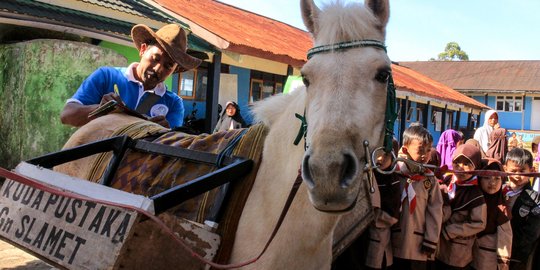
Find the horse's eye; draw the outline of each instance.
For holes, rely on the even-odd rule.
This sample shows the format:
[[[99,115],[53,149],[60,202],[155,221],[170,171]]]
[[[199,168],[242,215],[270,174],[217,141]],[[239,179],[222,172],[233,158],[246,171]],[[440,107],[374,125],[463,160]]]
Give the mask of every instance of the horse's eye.
[[[306,76],[302,75],[302,79],[303,83],[305,86],[305,87],[309,87],[310,82],[309,81]]]
[[[388,80],[390,76],[390,72],[386,70],[381,70],[376,74],[375,79],[381,83],[387,83]]]

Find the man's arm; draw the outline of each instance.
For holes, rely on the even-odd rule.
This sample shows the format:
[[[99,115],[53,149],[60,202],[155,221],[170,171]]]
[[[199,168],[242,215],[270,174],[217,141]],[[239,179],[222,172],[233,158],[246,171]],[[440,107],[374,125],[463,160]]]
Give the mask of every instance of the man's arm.
[[[79,127],[87,123],[97,117],[88,118],[89,113],[93,111],[103,104],[104,104],[111,100],[115,100],[120,103],[123,103],[120,97],[115,93],[109,93],[102,96],[100,104],[95,104],[85,105],[75,102],[67,102],[60,116],[61,123],[69,125]]]
[[[62,112],[61,111],[60,119],[63,124],[70,125],[75,127],[79,127],[87,123],[93,119],[88,118],[88,114],[98,108],[100,104],[83,105],[75,102],[68,102],[65,106]]]

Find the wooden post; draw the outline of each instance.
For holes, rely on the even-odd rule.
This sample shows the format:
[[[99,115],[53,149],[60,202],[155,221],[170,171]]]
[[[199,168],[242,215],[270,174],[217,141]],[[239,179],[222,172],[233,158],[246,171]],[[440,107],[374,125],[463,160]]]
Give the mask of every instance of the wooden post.
[[[288,65],[287,68],[287,76],[289,76],[293,75],[293,67],[290,65]]]
[[[403,142],[403,133],[406,127],[406,118],[408,101],[409,97],[407,96],[405,100],[404,98],[401,102],[400,115],[400,121],[399,136],[399,140],[401,146]]]
[[[445,131],[446,129],[445,127],[446,123],[447,107],[447,105],[445,105],[442,115],[441,122],[441,133]]]
[[[219,98],[219,88],[221,68],[221,52],[216,52],[213,57],[213,60],[208,69],[208,81],[206,95],[205,130],[206,133],[211,133],[216,124],[217,124],[218,112],[217,106]]]
[[[460,120],[461,112],[461,108],[459,108],[459,110],[455,113],[457,113],[456,118],[455,126],[454,128],[455,130],[459,130]]]
[[[430,105],[430,101],[427,101],[425,108],[425,110],[423,112],[423,116],[422,123],[423,125],[427,130],[428,126],[428,121]]]
[[[476,123],[476,128],[479,128],[480,126],[481,119],[480,121],[481,117],[481,110],[478,114],[477,120]]]

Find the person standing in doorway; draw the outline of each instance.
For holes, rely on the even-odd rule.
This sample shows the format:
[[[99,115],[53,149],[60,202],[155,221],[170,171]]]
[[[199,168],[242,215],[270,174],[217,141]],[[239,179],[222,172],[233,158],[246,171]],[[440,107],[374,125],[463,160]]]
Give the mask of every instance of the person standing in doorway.
[[[494,110],[490,110],[486,112],[486,113],[483,125],[479,128],[476,131],[473,138],[479,142],[481,147],[484,152],[488,152],[487,151],[489,147],[489,143],[490,135],[492,131],[500,126],[497,112]]]
[[[225,106],[225,110],[220,117],[214,129],[214,132],[225,131],[233,129],[237,129],[246,127],[246,124],[240,113],[240,109],[237,103],[233,101],[228,101]]]

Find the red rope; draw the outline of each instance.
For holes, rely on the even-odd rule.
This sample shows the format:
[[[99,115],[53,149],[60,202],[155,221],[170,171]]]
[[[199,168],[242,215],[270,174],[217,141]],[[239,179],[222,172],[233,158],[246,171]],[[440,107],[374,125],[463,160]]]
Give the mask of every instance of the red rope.
[[[152,220],[156,223],[169,235],[187,251],[194,257],[204,263],[219,269],[224,269],[239,268],[256,262],[264,253],[277,232],[279,228],[299,186],[298,179],[295,183],[280,217],[280,218],[269,240],[266,244],[261,253],[256,257],[241,263],[233,264],[218,264],[206,259],[194,251],[161,220],[158,217],[151,213],[142,209],[133,206],[102,200],[96,199],[62,190],[58,188],[46,185],[37,180],[20,175],[0,167],[0,176],[16,181],[21,183],[53,194],[75,199],[90,201],[110,206],[118,207],[138,212]]]

